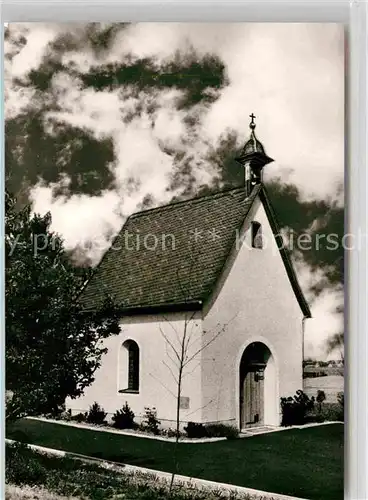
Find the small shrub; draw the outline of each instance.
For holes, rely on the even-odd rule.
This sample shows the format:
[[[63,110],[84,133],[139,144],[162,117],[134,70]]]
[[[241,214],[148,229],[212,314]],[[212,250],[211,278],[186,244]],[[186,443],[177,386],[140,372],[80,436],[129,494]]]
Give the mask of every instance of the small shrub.
[[[136,428],[138,431],[145,432],[146,430],[145,424],[143,420],[141,422],[137,423]]]
[[[310,399],[302,390],[298,390],[294,397],[281,398],[282,421],[281,425],[284,426],[301,425],[305,423],[306,419],[307,413],[313,409],[314,405],[314,398]]]
[[[222,424],[218,424],[214,423],[216,424],[205,424],[206,436],[207,437],[222,437],[223,435],[223,426]]]
[[[152,407],[154,408],[145,407],[145,414],[144,419],[142,423],[143,425],[143,429],[147,431],[156,435],[160,434],[159,426],[161,423],[157,418],[157,412],[156,408]]]
[[[71,417],[70,420],[79,423],[86,422],[86,413],[79,413]]]
[[[344,421],[344,392],[339,392],[337,395],[337,399],[339,407],[336,420],[343,421]]]
[[[318,404],[319,411],[321,411],[322,405],[322,403],[326,400],[326,396],[324,391],[322,390],[318,390],[316,400]]]
[[[337,401],[342,408],[344,408],[344,392],[339,392],[337,395]]]
[[[238,429],[234,426],[229,425],[221,423],[217,423],[215,424],[208,424],[205,426],[207,437],[225,437],[228,439],[235,439],[238,437],[239,433]]]
[[[326,403],[323,407],[321,413],[321,414],[324,418],[325,421],[343,421],[343,411],[338,403]]]
[[[129,406],[127,402],[126,402],[122,409],[116,411],[112,418],[113,423],[113,427],[120,429],[132,429],[136,427],[136,425],[134,421],[135,415]]]
[[[202,423],[188,422],[187,426],[183,428],[186,432],[188,438],[198,438],[207,437],[207,430],[205,426]]]
[[[72,418],[72,414],[71,409],[69,409],[65,411],[60,415],[61,420],[68,421],[70,421]]]
[[[228,439],[235,439],[238,437],[239,433],[238,429],[234,426],[226,424],[221,423],[207,424],[204,425],[200,423],[189,422],[187,427],[183,428],[186,430],[188,437],[193,438],[210,437],[208,438],[217,437],[225,437]]]
[[[90,406],[90,407],[88,412],[86,416],[86,422],[93,424],[100,425],[106,423],[105,420],[107,414],[101,406],[96,402]]]
[[[321,423],[327,421],[325,420],[329,420],[327,417],[328,411],[324,411],[327,409],[325,409],[322,411],[314,412],[307,415],[305,421],[305,423]]]
[[[170,428],[166,428],[161,430],[161,435],[166,436],[170,438],[175,438],[177,435],[177,431],[174,429]],[[179,438],[183,436],[183,433],[179,431],[178,432],[178,436]]]

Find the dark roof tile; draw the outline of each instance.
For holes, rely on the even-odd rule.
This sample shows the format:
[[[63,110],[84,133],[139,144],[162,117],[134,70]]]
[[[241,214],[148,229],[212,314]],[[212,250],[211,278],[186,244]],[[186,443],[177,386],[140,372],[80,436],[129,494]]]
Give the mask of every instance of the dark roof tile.
[[[123,309],[177,304],[192,301],[203,301],[211,291],[219,275],[236,237],[236,230],[240,228],[257,193],[246,199],[243,187],[207,196],[171,204],[137,213],[128,218],[121,231],[103,258],[81,295],[80,299],[86,309],[91,310],[101,301],[106,291]]]
[[[213,290],[240,229],[255,199],[259,194],[276,238],[280,239],[280,229],[265,189],[262,184],[254,188],[252,194],[247,199],[242,187],[186,201],[178,202],[134,214],[128,218],[123,227],[82,292],[79,299],[86,310],[92,310],[100,305],[107,293],[124,312],[136,312],[161,309],[200,307]],[[292,287],[305,317],[311,317],[309,307],[304,297],[293,268],[288,250],[281,243],[280,253]]]

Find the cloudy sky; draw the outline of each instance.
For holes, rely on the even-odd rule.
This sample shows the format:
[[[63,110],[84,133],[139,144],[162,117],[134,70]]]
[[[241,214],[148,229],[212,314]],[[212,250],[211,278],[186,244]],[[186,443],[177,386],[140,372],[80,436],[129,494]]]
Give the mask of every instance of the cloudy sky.
[[[8,187],[22,200],[31,201],[36,212],[52,211],[53,229],[61,234],[75,258],[95,265],[127,216],[134,211],[220,188],[239,185],[244,179],[234,158],[249,134],[249,113],[256,114],[256,133],[275,162],[266,167],[265,179],[283,228],[315,235],[319,232],[343,234],[344,92],[344,42],[342,26],[334,24],[149,24],[35,24],[9,24],[5,36],[6,161]],[[334,251],[324,249],[293,253],[304,291],[311,302],[314,319],[307,322],[306,355],[323,355],[326,337],[342,330],[342,251],[340,247]]]

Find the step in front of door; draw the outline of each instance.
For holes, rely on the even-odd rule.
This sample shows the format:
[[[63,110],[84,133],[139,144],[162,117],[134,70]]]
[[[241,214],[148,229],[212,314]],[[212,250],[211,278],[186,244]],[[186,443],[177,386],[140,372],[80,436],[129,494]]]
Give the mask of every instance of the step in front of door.
[[[243,429],[241,431],[242,434],[252,434],[250,435],[260,434],[273,431],[274,429],[275,431],[275,427],[267,426],[252,426],[250,427],[246,427]]]

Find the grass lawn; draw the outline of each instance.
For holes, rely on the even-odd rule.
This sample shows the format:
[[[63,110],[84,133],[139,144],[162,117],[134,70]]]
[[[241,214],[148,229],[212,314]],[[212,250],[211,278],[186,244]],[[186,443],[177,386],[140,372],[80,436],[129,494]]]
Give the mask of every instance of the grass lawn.
[[[333,424],[323,426],[272,433],[241,439],[199,444],[180,443],[178,451],[179,473],[188,476],[201,478],[278,493],[316,500],[343,500],[343,424]],[[173,443],[70,427],[56,424],[24,419],[17,422],[7,430],[7,437],[12,439],[115,461],[169,472],[173,471]]]
[[[124,500],[184,500],[230,500],[228,496],[219,491],[205,491],[181,485],[174,485],[169,498],[168,483],[149,474],[130,473],[126,471],[119,473],[115,470],[107,469],[96,463],[87,463],[68,457],[58,457],[42,454],[28,448],[24,445],[18,443],[14,445],[6,445],[6,462],[5,475],[7,495],[4,500]],[[254,495],[232,495],[231,500],[255,500]]]
[[[79,500],[75,497],[67,496],[61,496],[39,487],[35,487],[10,485],[6,485],[5,490],[5,500]]]

